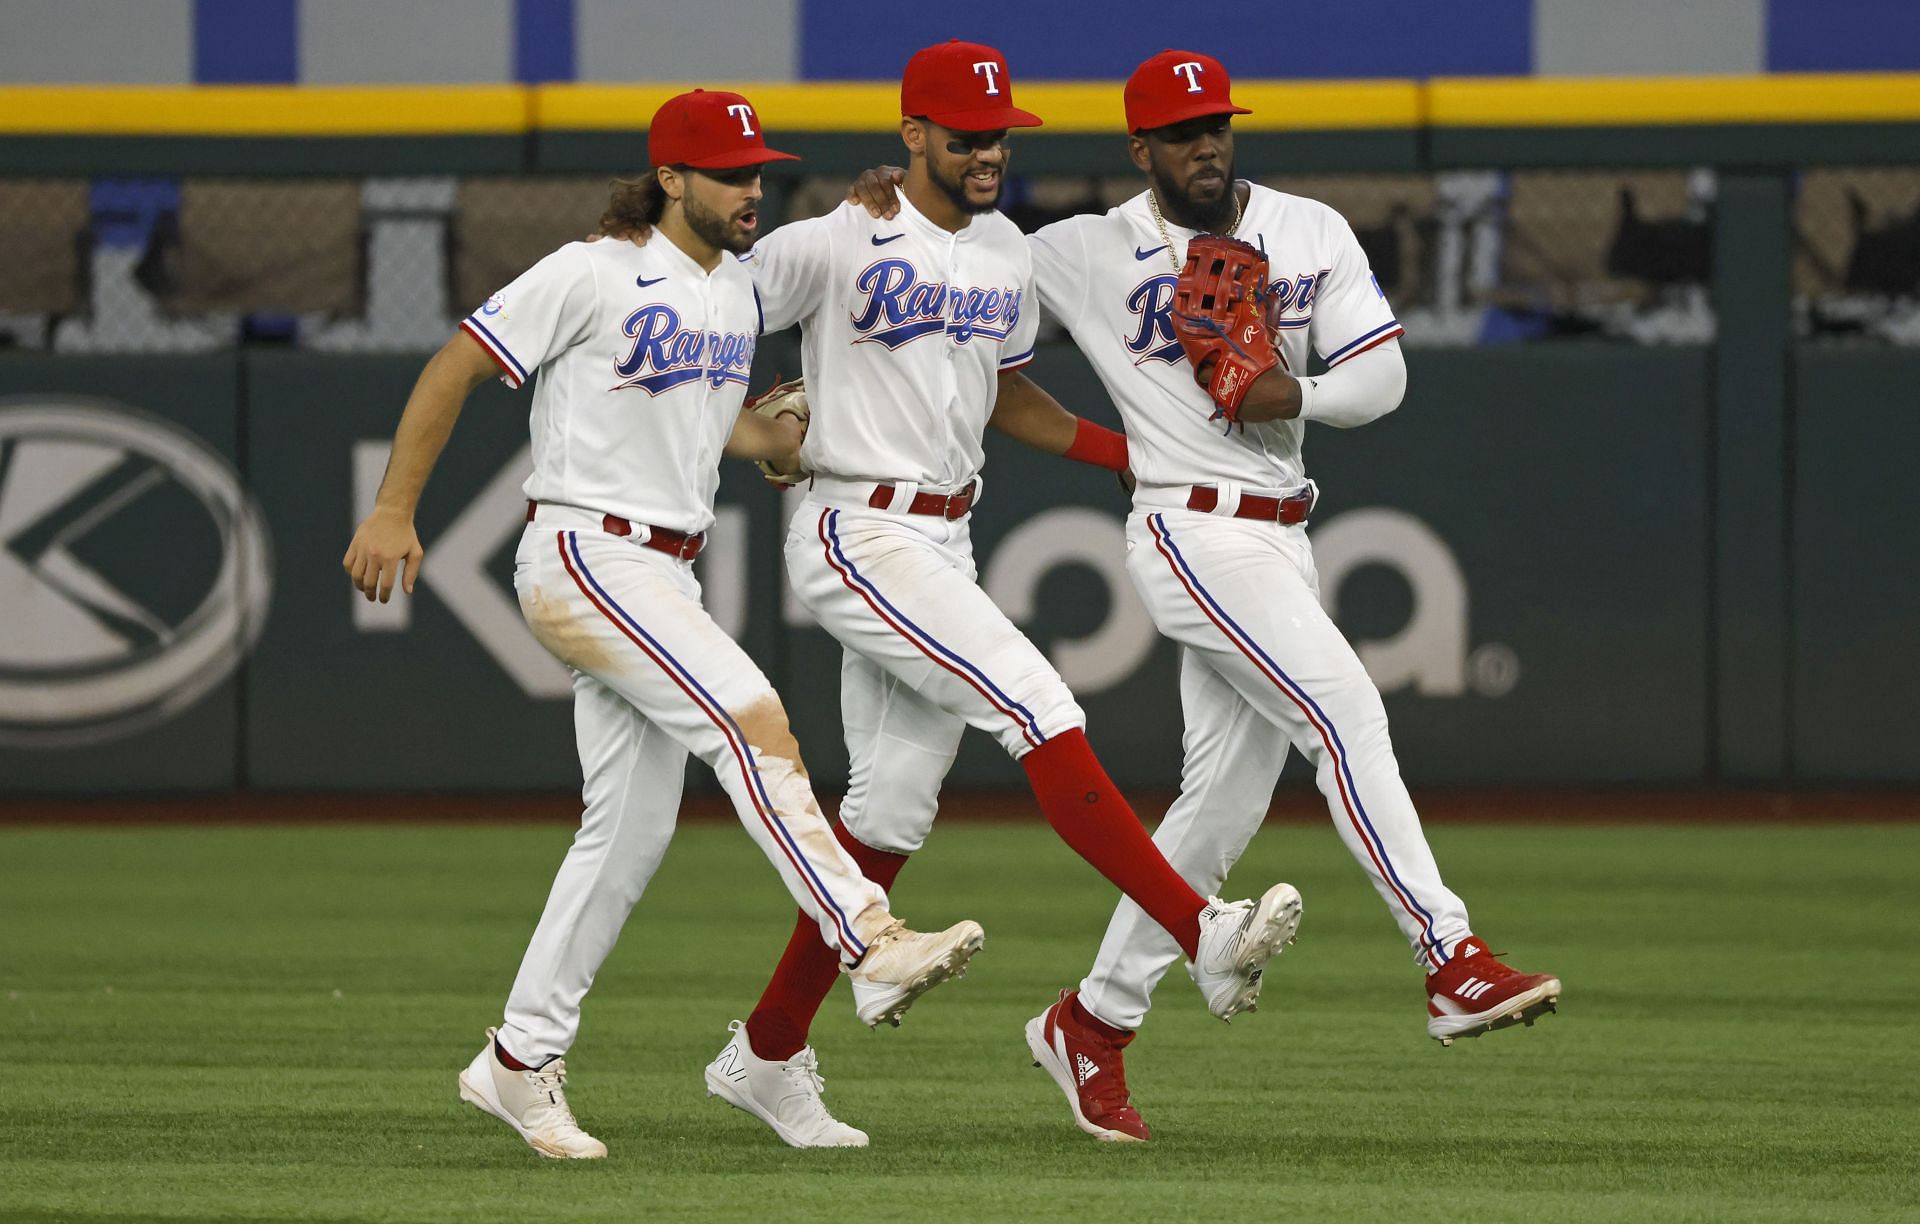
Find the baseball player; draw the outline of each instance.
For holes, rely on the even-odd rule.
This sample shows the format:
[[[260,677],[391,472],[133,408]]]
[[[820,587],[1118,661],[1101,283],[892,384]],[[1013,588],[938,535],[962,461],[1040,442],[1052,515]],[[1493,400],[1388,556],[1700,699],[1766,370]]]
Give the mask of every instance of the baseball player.
[[[989,46],[955,41],[918,51],[903,73],[901,134],[911,156],[899,218],[882,223],[850,204],[825,217],[784,226],[755,246],[751,260],[767,332],[801,324],[804,368],[813,414],[800,459],[813,479],[786,538],[786,561],[792,589],[820,624],[843,644],[842,707],[852,774],[835,833],[869,877],[887,888],[931,829],[940,788],[967,724],[991,733],[1022,765],[1050,825],[1072,848],[1132,898],[1185,957],[1211,1011],[1225,1019],[1255,1002],[1265,962],[1291,937],[1300,912],[1299,894],[1281,883],[1256,900],[1227,904],[1198,894],[1169,867],[1089,749],[1082,712],[1055,670],[977,585],[968,516],[981,495],[982,433],[1034,351],[1033,268],[1024,237],[997,210],[1011,129],[1041,122],[1014,105],[1005,57]],[[865,1145],[867,1135],[834,1119],[823,1105],[807,1027],[833,981],[833,959],[798,929],[757,1009],[705,1071],[709,1091],[762,1120],[793,1146]],[[1070,415],[1055,450],[1070,450],[1077,432]]]
[[[1393,756],[1383,704],[1355,653],[1323,610],[1305,524],[1317,494],[1301,459],[1305,421],[1353,428],[1396,408],[1406,387],[1397,321],[1347,223],[1328,206],[1234,178],[1231,115],[1251,113],[1230,101],[1228,72],[1210,55],[1170,49],[1143,62],[1124,87],[1130,153],[1149,189],[1102,215],[1081,215],[1040,229],[1030,240],[1039,301],[1068,328],[1122,413],[1126,437],[1106,440],[1086,457],[1129,472],[1136,483],[1128,526],[1128,569],[1159,630],[1180,644],[1185,753],[1181,794],[1153,839],[1195,889],[1216,890],[1266,815],[1290,743],[1313,762],[1337,830],[1388,906],[1425,971],[1429,1034],[1443,1043],[1535,1018],[1558,1003],[1558,978],[1512,971],[1471,930],[1465,906],[1443,883]],[[1030,1051],[1063,1090],[1079,1128],[1103,1140],[1147,1140],[1150,1131],[1129,1099],[1122,1056],[1177,950],[1137,906],[1122,900],[1087,978],[1026,1026]],[[1204,315],[1215,234],[1244,243],[1242,272],[1266,265],[1268,289],[1248,303],[1251,337]],[[884,214],[894,171],[868,173],[855,193]],[[1326,373],[1302,377],[1312,353],[1327,363]],[[1210,258],[1189,262],[1189,245],[1206,248]]]
[[[544,1157],[603,1158],[607,1147],[578,1126],[566,1101],[563,1058],[577,1033],[581,1000],[669,845],[689,751],[713,768],[745,825],[802,908],[827,960],[850,975],[861,1020],[895,1022],[918,994],[959,972],[983,940],[979,926],[965,921],[937,935],[909,932],[832,834],[814,798],[781,702],[755,664],[706,614],[691,566],[711,526],[720,455],[793,461],[800,426],[741,412],[759,324],[751,277],[735,256],[754,241],[761,164],[789,157],[766,147],[754,108],[737,94],[696,90],[665,102],[648,128],[652,176],[617,192],[603,224],[614,240],[571,243],[548,255],[473,313],[423,371],[402,417],[375,511],[359,526],[343,564],[366,597],[387,601],[397,580],[411,594],[423,558],[412,515],[428,475],[470,391],[495,372],[515,389],[535,376],[527,524],[515,560],[515,585],[524,617],[541,644],[572,669],[585,811],[506,1003],[505,1020],[459,1077],[460,1097],[505,1122]],[[644,244],[624,239],[651,226],[659,235]]]

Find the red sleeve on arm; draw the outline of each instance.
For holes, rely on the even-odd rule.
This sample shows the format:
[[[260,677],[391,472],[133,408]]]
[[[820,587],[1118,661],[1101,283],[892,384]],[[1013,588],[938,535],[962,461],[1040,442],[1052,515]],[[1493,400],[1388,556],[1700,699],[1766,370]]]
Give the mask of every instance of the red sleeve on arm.
[[[1129,465],[1126,435],[1103,427],[1084,418],[1079,418],[1074,443],[1063,453],[1066,458],[1118,472],[1126,471]]]

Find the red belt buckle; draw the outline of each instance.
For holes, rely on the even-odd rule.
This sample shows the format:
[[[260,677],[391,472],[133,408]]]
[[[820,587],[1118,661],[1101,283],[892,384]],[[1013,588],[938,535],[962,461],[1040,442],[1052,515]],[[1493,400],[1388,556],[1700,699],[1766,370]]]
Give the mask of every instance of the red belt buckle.
[[[939,516],[949,520],[955,520],[964,516],[969,512],[972,503],[974,487],[970,485],[964,492],[952,495],[943,495],[923,492],[914,494],[905,512],[915,515]],[[868,501],[869,507],[884,510],[890,508],[894,499],[896,486],[890,483],[881,483],[876,486]]]
[[[1242,494],[1233,517],[1278,523],[1284,525],[1296,525],[1306,521],[1314,505],[1314,495],[1310,486],[1282,499],[1254,494]],[[1188,509],[1205,513],[1213,512],[1220,505],[1217,487],[1193,486],[1187,504]]]
[[[704,548],[705,533],[687,534],[665,528],[650,528],[648,536],[643,542],[646,546],[686,561],[694,560]]]
[[[689,535],[668,529],[650,528],[647,539],[641,542],[650,547],[688,561],[697,557],[704,547],[705,533]],[[634,534],[634,525],[630,520],[611,514],[604,514],[601,529],[608,534],[625,538]],[[535,522],[538,503],[530,499],[527,503],[526,522]]]

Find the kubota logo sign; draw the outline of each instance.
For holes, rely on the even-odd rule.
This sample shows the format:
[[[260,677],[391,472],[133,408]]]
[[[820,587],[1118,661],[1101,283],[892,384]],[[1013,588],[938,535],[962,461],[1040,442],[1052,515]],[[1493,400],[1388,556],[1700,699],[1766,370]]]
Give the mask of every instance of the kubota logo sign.
[[[143,411],[110,401],[39,396],[0,400],[0,745],[61,747],[113,740],[169,719],[227,678],[258,637],[271,598],[272,566],[266,525],[231,464],[193,435]]]
[[[1339,620],[1341,589],[1352,574],[1376,566],[1400,577],[1412,598],[1407,619],[1392,632],[1354,638],[1359,657],[1382,692],[1412,691],[1427,697],[1501,697],[1512,691],[1521,677],[1518,657],[1503,643],[1469,643],[1469,586],[1447,541],[1416,516],[1380,506],[1335,515],[1310,529],[1324,606]],[[1090,572],[1105,587],[1105,614],[1078,636],[1052,638],[1048,657],[1074,692],[1089,695],[1119,686],[1143,666],[1161,639],[1126,572],[1127,542],[1122,518],[1110,510],[1065,505],[1033,514],[996,543],[980,569],[981,587],[1015,623],[1032,627],[1049,615],[1039,597],[1053,571],[1069,566]],[[530,698],[558,700],[572,696],[571,675],[526,631],[511,591],[489,567],[490,560],[525,527],[525,500],[521,488],[530,470],[530,452],[523,446],[466,505],[448,528],[425,543],[431,557],[420,581],[440,596],[475,639]],[[735,637],[748,627],[749,544],[744,507],[723,505],[699,565],[706,607],[723,629]],[[369,439],[356,444],[353,461],[355,518],[370,510],[388,457],[387,443]],[[412,626],[411,606],[403,596],[381,605],[343,591],[356,627],[365,632],[405,632]],[[796,628],[815,624],[790,588],[785,588],[782,619]],[[785,494],[788,519],[805,494],[804,486]]]

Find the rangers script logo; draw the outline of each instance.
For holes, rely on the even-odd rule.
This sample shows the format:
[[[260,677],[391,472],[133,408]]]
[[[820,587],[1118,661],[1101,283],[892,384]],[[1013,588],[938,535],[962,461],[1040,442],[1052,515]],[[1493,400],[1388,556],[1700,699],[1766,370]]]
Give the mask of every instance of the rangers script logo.
[[[1186,360],[1184,349],[1175,338],[1171,314],[1178,277],[1162,274],[1145,279],[1130,291],[1125,301],[1126,310],[1135,318],[1132,335],[1125,344],[1138,366],[1153,359],[1171,365]],[[1308,327],[1311,322],[1311,311],[1318,287],[1332,274],[1324,268],[1318,272],[1270,280],[1263,304],[1266,325],[1275,332]]]
[[[269,538],[264,520],[230,464],[195,436],[148,413],[109,401],[37,397],[0,400],[0,626],[0,744],[37,747],[78,745],[118,739],[171,718],[226,679],[255,642],[266,618],[272,580]],[[164,551],[144,544],[165,539]]]
[[[868,299],[851,317],[854,329],[863,334],[855,343],[878,342],[891,350],[929,334],[947,333],[957,344],[966,344],[976,336],[1005,341],[1019,317],[1024,292],[1010,288],[963,288],[920,278],[914,263],[902,258],[887,258],[871,264],[857,275],[854,289]]]
[[[684,327],[677,311],[663,303],[653,303],[631,312],[622,324],[622,332],[634,341],[625,356],[615,361],[614,372],[621,380],[613,389],[637,387],[654,395],[704,378],[714,390],[728,383],[746,387],[757,338],[749,332],[719,333]]]

